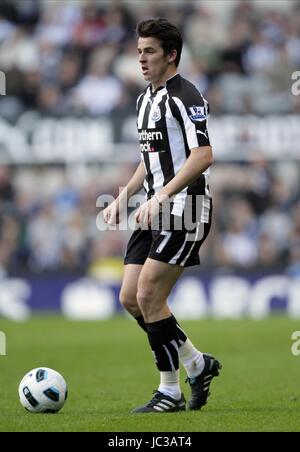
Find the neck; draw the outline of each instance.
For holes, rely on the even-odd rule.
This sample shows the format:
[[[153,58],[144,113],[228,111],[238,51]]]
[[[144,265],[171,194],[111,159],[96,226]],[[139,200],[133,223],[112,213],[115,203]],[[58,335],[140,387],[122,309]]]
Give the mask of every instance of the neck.
[[[174,67],[170,68],[169,68],[162,77],[158,81],[152,82],[152,88],[154,92],[158,87],[165,85],[167,80],[173,77],[177,72],[177,67],[173,68]]]

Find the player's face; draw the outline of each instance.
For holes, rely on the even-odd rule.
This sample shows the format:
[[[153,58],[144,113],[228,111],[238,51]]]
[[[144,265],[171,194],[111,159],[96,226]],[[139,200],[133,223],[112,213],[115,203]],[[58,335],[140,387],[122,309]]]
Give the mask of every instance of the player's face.
[[[159,40],[155,38],[151,37],[140,37],[138,40],[138,45],[139,61],[143,75],[145,80],[151,82],[154,86],[158,86],[162,82],[164,82],[164,80],[169,71],[170,65],[174,59],[174,55],[164,55],[164,52]],[[176,57],[176,50],[175,55]]]

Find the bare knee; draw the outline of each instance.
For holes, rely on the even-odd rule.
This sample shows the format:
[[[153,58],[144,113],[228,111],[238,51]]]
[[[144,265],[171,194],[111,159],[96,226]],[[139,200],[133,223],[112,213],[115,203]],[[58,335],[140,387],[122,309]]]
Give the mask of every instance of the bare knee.
[[[161,299],[156,292],[154,287],[149,286],[145,285],[141,285],[137,293],[137,302],[141,312],[146,322],[153,322],[165,317],[166,301]]]
[[[156,299],[157,291],[157,279],[156,279],[151,275],[147,274],[146,276],[145,274],[141,277],[140,277],[138,282],[137,289],[137,294],[136,296],[138,305],[142,308],[142,307],[146,307],[150,305],[154,300],[155,297]]]
[[[137,303],[139,307],[143,313],[148,311],[153,303],[153,298],[154,292],[152,288],[144,285],[142,285],[138,288],[137,297]]]
[[[134,294],[124,291],[121,290],[119,297],[120,302],[124,309],[129,312],[129,313],[135,317],[139,316],[141,314],[137,301],[136,294]]]

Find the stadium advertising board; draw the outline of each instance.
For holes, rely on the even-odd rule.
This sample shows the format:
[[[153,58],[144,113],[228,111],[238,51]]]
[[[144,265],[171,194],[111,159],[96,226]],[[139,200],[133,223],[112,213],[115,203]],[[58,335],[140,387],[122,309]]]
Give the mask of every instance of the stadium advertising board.
[[[208,317],[236,319],[247,317],[258,319],[262,319],[273,313],[283,313],[295,318],[300,318],[300,278],[278,273],[258,274],[221,274],[211,275],[205,274],[200,277],[192,274],[184,276],[177,284],[169,301],[175,316],[179,319],[200,319]],[[54,311],[61,313],[68,318],[78,320],[98,320],[110,318],[121,310],[118,298],[120,287],[119,283],[100,282],[86,277],[64,276],[45,276],[36,277],[3,279],[0,283],[0,315],[18,321],[26,319],[35,313]]]
[[[139,157],[135,116],[130,116],[115,124],[113,120],[105,118],[75,117],[45,117],[34,111],[27,111],[14,123],[0,117],[0,159],[10,163],[54,163],[110,161],[135,161]],[[219,160],[247,160],[253,157],[253,152],[259,152],[269,159],[281,159],[284,152],[285,158],[300,159],[300,116],[295,114],[285,115],[283,124],[281,115],[258,116],[252,115],[239,116],[229,115],[211,117],[209,124],[211,141],[213,145],[215,158]]]

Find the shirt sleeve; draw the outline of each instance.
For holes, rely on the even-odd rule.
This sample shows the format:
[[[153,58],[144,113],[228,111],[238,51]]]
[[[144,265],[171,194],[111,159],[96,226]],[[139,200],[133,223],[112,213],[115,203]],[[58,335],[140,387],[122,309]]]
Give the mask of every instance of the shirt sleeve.
[[[172,99],[175,103],[177,112],[176,116],[188,144],[189,149],[204,146],[210,146],[210,142],[207,127],[207,120],[209,116],[209,104],[196,89],[192,92],[180,97],[173,96]]]

